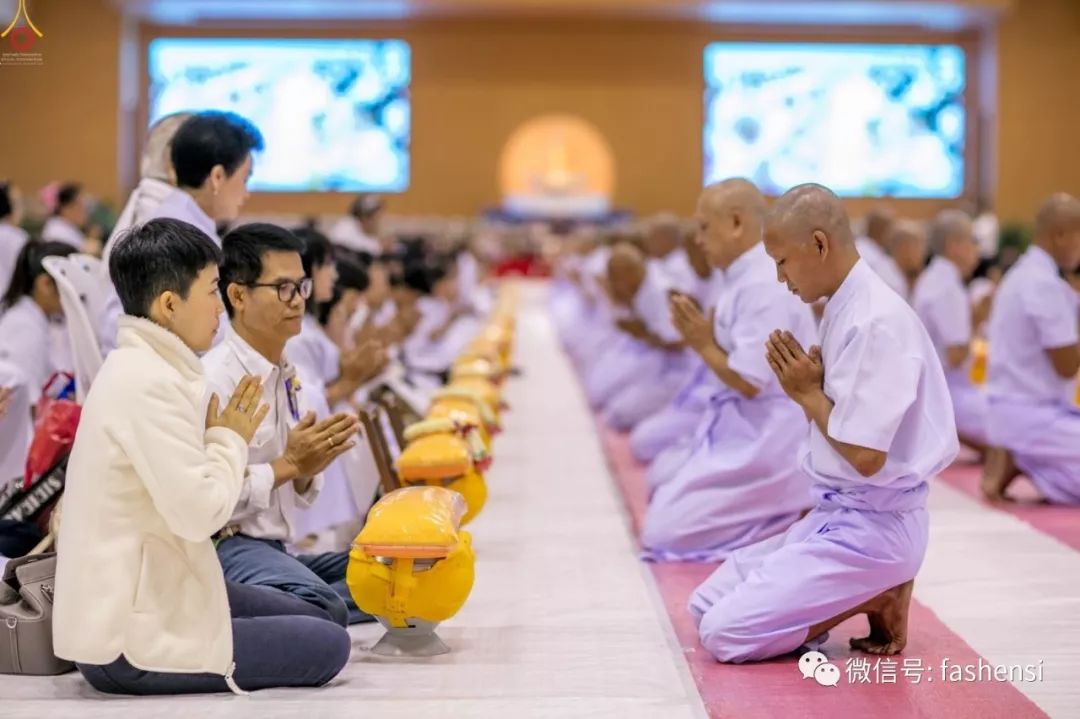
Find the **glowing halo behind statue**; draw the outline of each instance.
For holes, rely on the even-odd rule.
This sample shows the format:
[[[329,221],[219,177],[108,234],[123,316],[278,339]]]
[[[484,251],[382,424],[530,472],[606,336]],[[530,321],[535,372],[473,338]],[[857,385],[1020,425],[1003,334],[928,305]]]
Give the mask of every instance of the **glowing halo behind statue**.
[[[615,166],[613,154],[605,138],[593,125],[578,117],[562,114],[550,114],[533,118],[516,128],[505,144],[500,158],[499,183],[505,211],[525,217],[578,219],[601,217],[610,212],[614,188]]]

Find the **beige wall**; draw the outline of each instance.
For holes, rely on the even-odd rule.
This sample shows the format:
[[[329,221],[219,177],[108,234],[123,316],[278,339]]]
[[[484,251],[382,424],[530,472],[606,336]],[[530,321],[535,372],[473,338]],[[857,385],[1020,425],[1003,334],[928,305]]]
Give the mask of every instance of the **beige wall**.
[[[1042,200],[1052,191],[1066,191],[1080,197],[1080,0],[1022,0],[999,31],[998,160],[997,164],[998,186],[997,201],[999,212],[1006,217],[1030,218]]]
[[[616,156],[616,203],[644,212],[666,209],[688,212],[701,182],[702,50],[706,42],[723,36],[718,27],[686,23],[607,21],[452,21],[299,29],[301,36],[396,36],[410,41],[413,52],[413,108],[412,186],[391,202],[395,212],[472,213],[497,203],[498,156],[514,127],[541,112],[574,112],[604,132]],[[6,107],[0,118],[0,176],[9,175],[30,190],[53,178],[76,177],[101,196],[117,201],[125,190],[119,155],[134,148],[131,139],[119,146],[118,50],[122,22],[106,0],[29,0],[34,20],[47,36],[38,42],[46,63],[40,68],[0,67],[0,94]],[[999,176],[998,205],[1004,217],[1029,217],[1040,198],[1058,188],[1080,194],[1080,136],[1074,128],[1080,113],[1080,11],[1075,0],[1023,0],[999,30],[1000,108],[996,160],[986,174]],[[337,212],[347,201],[337,194],[254,195],[250,211]],[[913,214],[927,214],[935,203],[913,203],[903,209]],[[237,34],[237,29],[200,30],[200,34]],[[245,34],[287,34],[280,31],[244,29]],[[144,27],[142,41],[160,31]],[[133,167],[129,157],[122,164],[128,175]]]
[[[119,17],[101,0],[28,0],[28,7],[34,23],[44,35],[34,47],[42,53],[43,64],[39,67],[0,67],[0,176],[10,177],[26,191],[35,191],[50,180],[71,178],[83,181],[92,192],[114,200],[119,194],[117,129]],[[7,51],[6,39],[0,46]]]

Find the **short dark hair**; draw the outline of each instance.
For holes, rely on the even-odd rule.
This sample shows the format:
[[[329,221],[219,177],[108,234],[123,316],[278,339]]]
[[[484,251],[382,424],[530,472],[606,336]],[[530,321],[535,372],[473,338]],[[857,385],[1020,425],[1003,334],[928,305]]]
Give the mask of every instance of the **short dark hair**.
[[[263,255],[268,252],[294,252],[302,256],[305,246],[303,241],[287,229],[268,223],[251,223],[237,227],[223,237],[223,252],[224,258],[221,269],[219,283],[222,290],[223,303],[230,318],[234,317],[234,310],[228,296],[228,288],[231,283],[247,286],[257,281],[263,270]]]
[[[346,290],[354,290],[362,292],[368,288],[369,280],[366,268],[361,264],[351,259],[337,259],[338,280],[335,285],[332,297],[329,301],[319,304],[313,311],[319,323],[324,326],[328,323],[332,309],[344,298]]]
[[[355,261],[347,259],[337,261],[338,279],[337,284],[343,289],[350,289],[363,292],[367,289],[370,283],[370,278],[368,270],[364,265]]]
[[[111,253],[109,261],[109,273],[126,314],[148,319],[151,305],[164,292],[171,291],[186,299],[193,283],[201,271],[210,265],[221,265],[222,253],[210,238],[194,225],[180,220],[163,218],[151,220],[141,225],[134,226],[118,239]]]
[[[316,268],[321,267],[334,262],[335,258],[334,247],[326,236],[312,228],[300,227],[291,232],[304,243],[304,249],[300,256],[304,272],[307,277],[313,278]],[[315,302],[311,301],[306,303],[305,309],[308,314],[317,315],[317,307]]]
[[[59,213],[61,210],[77,201],[82,191],[82,186],[78,183],[72,182],[68,182],[61,185],[57,193],[55,213]]]
[[[34,284],[38,277],[47,273],[42,261],[47,257],[54,256],[65,257],[75,253],[77,249],[64,242],[29,240],[22,248],[17,257],[8,288],[0,304],[5,310],[9,309],[25,296],[31,295]]]
[[[0,181],[0,219],[7,217],[13,213],[14,208],[14,204],[11,198],[11,184],[7,181]]]
[[[304,272],[308,277],[312,277],[316,268],[330,263],[335,260],[335,249],[328,238],[317,230],[305,227],[293,229],[292,233],[303,242],[304,246],[301,256]]]
[[[214,166],[220,165],[224,168],[226,175],[231,176],[253,151],[262,151],[265,142],[258,129],[249,121],[235,113],[216,111],[206,111],[193,115],[181,124],[173,138],[170,151],[178,186],[184,188],[202,187]]]
[[[450,269],[443,263],[426,264],[415,262],[406,265],[403,272],[403,284],[413,290],[423,295],[431,295],[436,284],[447,277]]]

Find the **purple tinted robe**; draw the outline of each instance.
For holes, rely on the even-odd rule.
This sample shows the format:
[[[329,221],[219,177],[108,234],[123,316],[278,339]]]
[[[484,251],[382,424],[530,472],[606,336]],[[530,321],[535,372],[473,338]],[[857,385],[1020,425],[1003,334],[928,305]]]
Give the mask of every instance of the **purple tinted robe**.
[[[605,346],[597,348],[599,358],[586,367],[585,376],[586,395],[592,408],[606,410],[613,401],[618,408],[624,400],[617,399],[620,394],[629,389],[633,397],[641,387],[661,385],[666,389],[672,384],[675,369],[688,363],[689,357],[685,351],[666,351],[652,346],[616,329],[617,335],[607,340]],[[681,338],[671,322],[668,310],[668,294],[671,287],[670,279],[656,263],[647,263],[645,277],[634,298],[629,312],[622,308],[613,308],[611,326],[615,326],[615,317],[632,316],[641,320],[649,330],[663,341],[672,343],[679,342]],[[668,399],[679,389],[677,384],[670,388]]]
[[[928,331],[943,365],[952,400],[958,433],[963,439],[986,444],[986,418],[988,407],[986,392],[969,381],[970,361],[955,368],[947,366],[947,351],[949,347],[970,345],[973,331],[970,299],[957,265],[942,257],[935,257],[916,282],[912,296],[912,305]]]
[[[808,629],[914,577],[922,563],[928,541],[927,481],[956,458],[958,444],[948,387],[932,341],[912,309],[863,262],[859,261],[827,304],[821,326],[825,392],[835,403],[826,429],[834,440],[887,452],[885,467],[871,477],[863,477],[837,452],[814,424],[801,453],[800,466],[813,483],[814,510],[783,533],[734,552],[692,595],[689,605],[703,645],[719,661],[740,662],[766,659],[791,652],[806,642]]]
[[[707,410],[711,396],[721,388],[719,381],[701,359],[695,355],[686,371],[680,387],[668,404],[635,425],[631,434],[631,447],[635,458],[644,463],[650,463],[670,447],[681,444],[690,445],[695,429]],[[724,277],[722,272],[716,269],[708,280],[699,284],[694,295],[706,314],[714,307],[723,287]]]
[[[810,506],[809,482],[798,466],[798,452],[807,431],[802,410],[785,395],[765,358],[765,342],[773,329],[788,329],[806,347],[817,343],[817,333],[811,310],[776,281],[775,266],[760,243],[742,255],[725,272],[725,288],[718,299],[714,330],[715,342],[728,353],[729,367],[760,390],[751,400],[725,386],[714,393],[680,465],[667,457],[653,465],[647,477],[651,494],[641,538],[645,558],[660,561],[711,561],[725,558],[731,551],[782,531],[796,519],[800,511]]]
[[[990,443],[1011,450],[1016,466],[1030,478],[1048,501],[1065,504],[1080,504],[1080,409],[1075,404],[1076,378],[1062,378],[1055,371],[1046,350],[1073,345],[1078,341],[1078,295],[1060,275],[1054,260],[1041,248],[1032,245],[1005,276],[995,298],[989,323],[988,390],[990,401],[988,425]]]

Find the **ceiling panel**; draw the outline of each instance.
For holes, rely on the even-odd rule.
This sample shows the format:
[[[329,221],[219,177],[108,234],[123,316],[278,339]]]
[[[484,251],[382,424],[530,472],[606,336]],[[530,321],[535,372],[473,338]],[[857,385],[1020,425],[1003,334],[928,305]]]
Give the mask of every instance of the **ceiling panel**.
[[[113,0],[113,4],[131,16],[163,24],[232,21],[323,21],[485,17],[596,16],[635,18],[689,19],[736,24],[892,25],[919,26],[950,30],[979,25],[1012,7],[1014,0],[586,0],[275,0]]]

